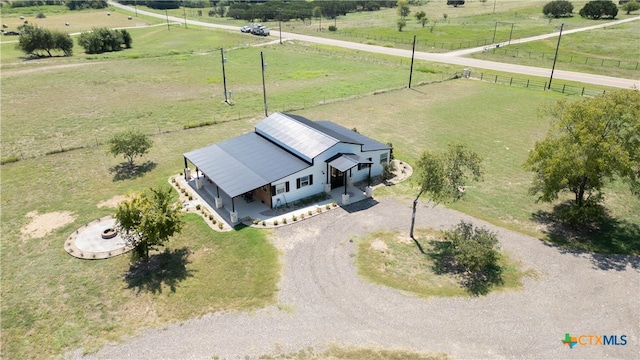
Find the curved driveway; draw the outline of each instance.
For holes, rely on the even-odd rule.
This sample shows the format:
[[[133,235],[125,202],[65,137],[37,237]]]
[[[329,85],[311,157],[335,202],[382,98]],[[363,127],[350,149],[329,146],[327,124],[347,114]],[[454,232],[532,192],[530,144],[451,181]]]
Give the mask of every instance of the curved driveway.
[[[217,313],[170,326],[164,330],[150,330],[121,344],[104,348],[89,358],[139,358],[152,359],[220,357],[226,359],[239,359],[248,356],[295,352],[313,347],[316,351],[331,343],[446,352],[456,358],[504,358],[571,359],[638,358],[640,307],[638,300],[640,289],[640,257],[600,256],[563,252],[536,239],[490,225],[449,209],[422,204],[418,211],[417,222],[420,227],[449,228],[463,219],[489,228],[499,234],[502,248],[540,276],[536,280],[527,277],[523,291],[494,293],[480,298],[422,298],[364,281],[357,275],[354,263],[356,245],[349,240],[383,228],[407,232],[411,215],[410,204],[386,199],[360,210],[364,203],[354,204],[348,210],[338,209],[277,230],[275,244],[283,250],[284,269],[279,291],[279,305],[249,313]],[[560,342],[566,334],[627,335],[627,346],[577,346],[572,350]]]
[[[486,69],[542,77],[549,77],[551,69],[503,63],[459,57],[475,50],[466,49],[461,51],[442,54],[437,54],[422,52],[415,52],[415,59],[459,65],[466,67]],[[312,36],[282,32],[283,38],[334,46],[375,53],[411,58],[412,54],[411,50],[398,49]],[[640,88],[640,79],[628,79],[560,70],[555,69],[553,78],[592,84],[621,88]],[[640,21],[640,16],[621,20],[613,21],[593,26],[562,31],[563,35],[633,21]],[[187,20],[188,24],[206,27],[239,31],[239,27],[215,24],[192,20]],[[523,39],[512,39],[511,44],[519,43],[557,36],[557,32]],[[165,19],[164,15],[137,9],[138,14]],[[134,8],[109,1],[109,5],[133,12]],[[168,16],[169,21],[184,23],[183,18]],[[481,51],[483,48],[476,48],[475,51]]]

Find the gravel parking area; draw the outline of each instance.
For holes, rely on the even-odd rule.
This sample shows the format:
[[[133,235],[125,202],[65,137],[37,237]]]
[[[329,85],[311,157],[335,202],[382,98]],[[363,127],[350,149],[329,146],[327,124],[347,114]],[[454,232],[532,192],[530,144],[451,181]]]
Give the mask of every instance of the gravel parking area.
[[[527,236],[493,226],[455,211],[423,202],[417,212],[417,227],[449,228],[463,219],[488,228],[498,233],[502,248],[522,262],[524,268],[534,269],[539,275],[538,279],[525,278],[525,289],[521,291],[492,293],[485,297],[469,298],[422,298],[364,281],[358,276],[354,265],[355,243],[350,240],[380,228],[408,231],[411,215],[410,204],[385,199],[363,202],[276,230],[275,245],[282,249],[283,271],[278,304],[252,313],[218,313],[159,329],[148,330],[117,345],[108,346],[87,358],[175,359],[208,358],[236,359],[263,355],[295,352],[312,348],[319,350],[331,343],[444,352],[455,358],[599,359],[610,358],[638,359],[640,326],[640,257],[600,256],[564,251]],[[627,346],[576,346],[572,349],[560,342],[566,334],[627,335]],[[67,357],[80,357],[79,351]]]

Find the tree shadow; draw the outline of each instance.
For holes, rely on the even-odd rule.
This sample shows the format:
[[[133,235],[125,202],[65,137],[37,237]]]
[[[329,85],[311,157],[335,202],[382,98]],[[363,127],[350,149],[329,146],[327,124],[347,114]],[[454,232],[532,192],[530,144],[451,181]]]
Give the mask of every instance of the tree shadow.
[[[461,286],[465,288],[466,291],[475,296],[487,295],[495,286],[502,285],[504,282],[502,278],[502,268],[497,265],[491,266],[480,272],[474,272],[466,271],[464,267],[457,263],[452,253],[452,245],[450,241],[434,240],[430,240],[431,250],[426,253],[433,263],[432,269],[436,275],[445,275],[449,274],[457,277]]]
[[[136,288],[138,293],[142,292],[161,293],[163,285],[168,287],[174,294],[179,283],[187,278],[192,276],[193,271],[186,268],[186,265],[190,263],[188,259],[190,251],[185,247],[171,251],[167,249],[162,253],[151,256],[148,261],[139,261],[131,265],[128,271],[124,274],[124,279],[127,284],[127,289]]]
[[[133,166],[126,162],[121,163],[110,168],[109,171],[114,174],[113,181],[117,181],[128,180],[140,177],[146,173],[154,169],[158,164],[152,161],[147,161],[141,164],[133,164]]]
[[[592,216],[588,219],[575,219],[568,215],[572,206],[569,202],[556,205],[551,211],[537,211],[530,216],[532,220],[544,226],[546,245],[557,247],[560,252],[589,257],[595,267],[604,270],[611,270],[624,271],[628,265],[635,269],[640,269],[640,245],[640,226],[624,220],[620,220],[612,217],[606,208],[598,204],[589,212]]]

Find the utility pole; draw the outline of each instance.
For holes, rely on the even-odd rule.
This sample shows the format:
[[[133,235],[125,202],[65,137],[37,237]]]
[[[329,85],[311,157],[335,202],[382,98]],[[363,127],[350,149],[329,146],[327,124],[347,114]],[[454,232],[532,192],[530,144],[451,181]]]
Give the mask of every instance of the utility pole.
[[[184,19],[185,29],[189,28],[187,27],[186,10],[186,6],[184,6],[186,4],[183,4],[183,15]]]
[[[414,59],[416,40],[416,35],[414,35],[413,42],[412,56],[411,60],[410,73],[409,83],[408,88],[410,89],[411,87],[412,79],[413,67],[414,63]]]
[[[169,32],[170,30],[169,20],[168,17],[168,13],[167,9],[165,9],[166,19],[168,30]]]
[[[557,45],[556,49],[553,63],[549,81],[547,89],[551,89],[551,85],[554,72],[557,59],[560,42],[564,25],[564,23],[562,23],[560,29]]]
[[[223,77],[223,82],[225,103],[229,103],[227,95],[226,81],[225,66],[226,59],[224,56],[224,51],[222,47],[221,50],[221,58]]]
[[[265,117],[268,117],[268,110],[266,94],[265,77],[264,75],[267,64],[264,63],[264,59],[263,52],[261,52],[261,58],[262,74],[263,94],[264,103]]]

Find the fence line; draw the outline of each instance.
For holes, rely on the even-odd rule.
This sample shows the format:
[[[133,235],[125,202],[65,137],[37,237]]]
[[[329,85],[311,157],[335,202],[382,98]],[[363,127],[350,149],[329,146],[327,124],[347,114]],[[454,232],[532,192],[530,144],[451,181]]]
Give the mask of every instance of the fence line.
[[[606,90],[589,89],[585,87],[574,86],[563,84],[559,84],[558,82],[552,83],[551,89],[547,89],[548,85],[548,81],[541,81],[497,75],[498,74],[486,74],[482,72],[478,75],[469,72],[468,76],[481,81],[490,82],[496,84],[506,85],[541,90],[550,90],[566,94],[592,97],[604,94]]]
[[[564,55],[560,54],[556,60],[560,62],[571,63],[579,63],[594,66],[607,67],[611,67],[637,71],[640,67],[640,62],[636,61],[625,61],[613,59],[599,58],[571,55]],[[493,48],[492,52],[495,54],[509,56],[519,58],[526,58],[553,61],[555,53],[535,52],[521,50],[502,48]]]

